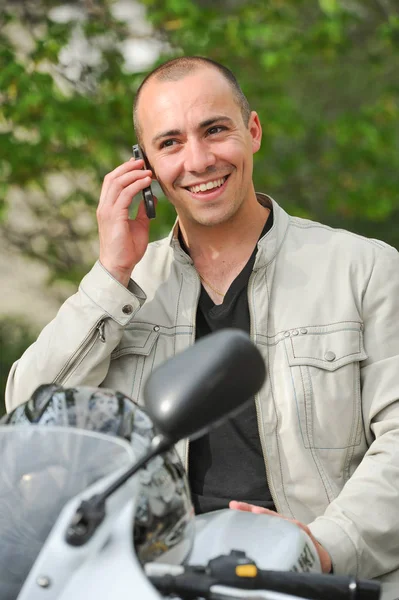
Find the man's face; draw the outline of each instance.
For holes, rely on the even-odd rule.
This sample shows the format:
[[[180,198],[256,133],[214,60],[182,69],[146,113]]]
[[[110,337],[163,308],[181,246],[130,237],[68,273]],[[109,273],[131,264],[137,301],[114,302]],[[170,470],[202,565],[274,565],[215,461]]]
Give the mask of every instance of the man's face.
[[[229,84],[219,72],[211,68],[201,68],[178,81],[150,81],[143,89],[138,108],[138,116],[141,128],[143,145],[158,181],[167,197],[175,207],[182,221],[208,226],[216,225],[227,221],[237,214],[246,201],[255,200],[252,179],[253,155],[260,147],[261,129],[256,113],[251,113],[248,125],[243,122],[242,114]]]

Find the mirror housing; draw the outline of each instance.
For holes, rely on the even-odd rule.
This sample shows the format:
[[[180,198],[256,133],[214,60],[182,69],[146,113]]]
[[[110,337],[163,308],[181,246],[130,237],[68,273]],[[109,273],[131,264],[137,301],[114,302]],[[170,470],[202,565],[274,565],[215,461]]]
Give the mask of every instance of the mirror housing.
[[[265,362],[262,356],[247,334],[237,329],[225,329],[202,338],[187,350],[170,359],[155,369],[144,386],[144,399],[145,405],[159,433],[171,444],[189,436],[192,440],[201,435],[212,426],[216,425],[228,415],[235,412],[260,389],[265,379]]]

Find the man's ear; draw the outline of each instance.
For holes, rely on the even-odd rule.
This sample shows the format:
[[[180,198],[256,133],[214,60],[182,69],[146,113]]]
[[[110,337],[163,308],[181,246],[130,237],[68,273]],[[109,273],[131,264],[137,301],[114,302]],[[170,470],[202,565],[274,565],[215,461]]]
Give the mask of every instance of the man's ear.
[[[250,133],[252,142],[252,150],[254,154],[260,149],[262,136],[262,129],[259,118],[258,114],[254,111],[252,111],[249,120],[248,125],[248,129]]]

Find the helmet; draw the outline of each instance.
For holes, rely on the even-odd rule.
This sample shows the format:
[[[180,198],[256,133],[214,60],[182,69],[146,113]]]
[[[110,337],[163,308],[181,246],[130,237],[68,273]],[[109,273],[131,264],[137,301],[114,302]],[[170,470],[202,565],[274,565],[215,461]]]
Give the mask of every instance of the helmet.
[[[0,595],[3,600],[16,597],[65,503],[98,480],[124,467],[128,468],[132,463],[132,453],[136,461],[147,452],[155,434],[151,419],[144,409],[122,393],[103,388],[82,387],[66,388],[51,384],[40,386],[29,400],[0,419],[0,450],[3,456],[0,471],[0,529],[3,542],[0,551]],[[170,550],[179,563],[186,558],[191,549],[194,533],[194,517],[186,475],[174,448],[151,460],[138,474],[140,481],[140,495],[137,501],[132,533],[137,558],[143,564],[157,559]],[[35,485],[47,490],[46,501],[36,502],[32,490]],[[8,432],[18,432],[18,442],[8,452],[5,442]],[[29,484],[29,502],[20,501]],[[13,570],[13,556],[18,556],[18,567]],[[126,443],[120,440],[129,441],[130,455],[126,454]],[[19,426],[9,429],[3,425]],[[16,509],[17,503],[24,508]]]

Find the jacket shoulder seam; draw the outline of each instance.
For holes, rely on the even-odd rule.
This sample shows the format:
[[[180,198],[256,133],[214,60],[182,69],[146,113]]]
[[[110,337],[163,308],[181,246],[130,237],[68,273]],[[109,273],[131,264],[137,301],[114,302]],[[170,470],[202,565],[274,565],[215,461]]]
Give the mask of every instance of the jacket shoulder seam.
[[[340,233],[356,239],[362,240],[377,248],[381,249],[385,249],[394,248],[382,241],[371,238],[366,237],[341,228],[336,228],[316,222],[307,221],[300,222],[298,217],[294,217],[290,216],[290,224],[301,229],[308,229],[317,228],[326,230],[330,231],[334,233]]]

